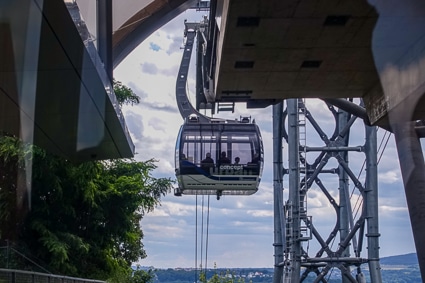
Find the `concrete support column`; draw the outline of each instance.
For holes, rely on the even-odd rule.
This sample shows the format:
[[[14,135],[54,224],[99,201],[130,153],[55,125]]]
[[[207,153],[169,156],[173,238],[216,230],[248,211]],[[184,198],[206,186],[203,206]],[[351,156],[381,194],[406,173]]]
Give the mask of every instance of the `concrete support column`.
[[[395,137],[399,160],[405,191],[406,197],[413,233],[422,279],[425,280],[425,192],[425,168],[424,159],[420,142],[414,127],[415,122],[409,122],[402,122],[393,125],[393,130]]]

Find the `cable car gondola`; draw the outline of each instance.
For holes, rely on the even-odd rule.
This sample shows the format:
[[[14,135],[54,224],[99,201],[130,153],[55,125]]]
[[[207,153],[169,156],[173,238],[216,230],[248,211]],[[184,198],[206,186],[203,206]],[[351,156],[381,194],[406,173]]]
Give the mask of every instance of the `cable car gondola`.
[[[186,42],[176,84],[176,99],[180,113],[185,121],[181,127],[177,140],[175,154],[176,177],[178,181],[178,187],[175,191],[175,195],[179,196],[183,194],[192,195],[217,195],[218,200],[222,195],[250,195],[255,193],[258,189],[263,166],[263,147],[260,132],[257,125],[250,122],[250,118],[244,118],[239,121],[213,119],[200,114],[191,104],[187,96],[186,89],[187,78],[195,35],[201,31],[200,26],[205,31],[207,20],[200,24],[185,22],[185,32]]]
[[[257,192],[261,177],[263,165],[263,148],[261,136],[258,126],[252,123],[211,123],[200,122],[195,119],[187,119],[181,127],[177,141],[175,153],[176,175],[178,182],[178,187],[175,192],[176,195],[186,194],[191,195],[220,195],[250,195]]]

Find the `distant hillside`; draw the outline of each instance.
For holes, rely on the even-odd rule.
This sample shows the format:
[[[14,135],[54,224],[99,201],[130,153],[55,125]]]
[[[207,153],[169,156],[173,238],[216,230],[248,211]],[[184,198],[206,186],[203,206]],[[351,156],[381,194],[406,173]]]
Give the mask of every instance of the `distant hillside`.
[[[401,282],[418,283],[422,282],[416,253],[407,254],[380,258],[380,263],[382,267],[382,282],[389,283],[397,283]],[[234,282],[270,283],[272,281],[274,269],[272,268],[241,268],[219,269],[209,269],[207,272],[207,278],[209,279],[215,274],[226,276],[230,275],[235,278]],[[178,268],[156,269],[152,267],[140,267],[146,270],[151,269],[155,269],[155,283],[193,283],[199,276],[199,271],[196,271],[192,268]],[[337,271],[327,282],[331,283],[336,282],[342,282]],[[366,277],[369,278],[369,271],[366,263],[363,267],[363,271]]]
[[[415,253],[410,253],[408,254],[391,256],[387,257],[384,257],[380,259],[380,264],[383,265],[418,265],[418,261],[417,254]],[[272,268],[231,268],[230,270],[238,271],[242,269],[251,270],[249,271],[261,269],[266,270],[271,273],[272,273],[274,269]],[[150,266],[151,267],[145,266],[140,266],[138,267],[144,270],[155,269],[154,267]],[[169,269],[170,271],[170,268],[156,268],[160,270],[163,269]],[[135,271],[137,268],[136,266],[132,266],[132,267]],[[193,268],[186,268],[186,270],[190,270]],[[223,269],[226,270],[228,269]]]
[[[413,265],[418,264],[418,260],[417,255],[416,253],[408,253],[410,254],[399,255],[381,258],[380,262],[382,266],[383,265]]]

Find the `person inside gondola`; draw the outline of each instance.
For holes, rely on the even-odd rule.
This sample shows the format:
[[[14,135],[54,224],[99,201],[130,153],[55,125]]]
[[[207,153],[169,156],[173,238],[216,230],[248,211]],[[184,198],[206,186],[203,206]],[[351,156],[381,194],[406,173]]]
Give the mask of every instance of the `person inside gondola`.
[[[245,169],[249,170],[249,174],[258,174],[259,170],[260,158],[258,153],[255,153],[251,161],[247,163],[247,168]]]
[[[211,157],[211,153],[206,153],[206,157],[201,162],[201,168],[206,171],[209,172],[210,172],[211,168],[215,167],[214,166],[214,161]]]
[[[243,172],[243,165],[240,164],[240,157],[236,156],[238,157],[235,157],[233,167],[232,165],[233,169],[232,167],[233,171],[233,174],[239,175],[240,174]]]
[[[255,153],[253,158],[251,162],[253,164],[258,165],[259,161],[260,161],[259,154],[257,153]]]
[[[220,164],[231,164],[231,163],[230,159],[226,156],[226,152],[224,150],[221,154],[219,161]]]
[[[260,158],[258,153],[255,153],[250,163],[249,161],[248,164],[247,163],[249,169],[252,170],[257,171],[259,167]]]

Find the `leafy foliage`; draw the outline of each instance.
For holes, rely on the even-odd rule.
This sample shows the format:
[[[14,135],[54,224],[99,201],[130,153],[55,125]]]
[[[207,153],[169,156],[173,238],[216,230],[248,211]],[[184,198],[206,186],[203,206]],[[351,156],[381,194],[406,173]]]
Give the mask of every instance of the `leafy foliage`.
[[[124,104],[129,104],[133,105],[134,104],[138,104],[140,101],[140,97],[135,94],[132,89],[124,85],[119,81],[117,81],[114,79],[113,83],[114,87],[114,91],[118,102],[121,107]]]
[[[27,212],[28,203],[27,188],[25,180],[26,175],[25,173],[26,161],[29,162],[32,160],[32,151],[38,149],[23,144],[14,137],[0,135],[0,208],[0,239],[6,239],[13,242],[17,237],[18,231],[23,224],[24,216]]]
[[[234,273],[231,273],[228,269],[225,273],[221,272],[220,273],[214,272],[213,276],[212,276],[208,281],[204,272],[201,272],[200,276],[199,281],[203,283],[245,283],[245,279],[243,277],[239,277],[237,278]]]
[[[72,276],[106,279],[114,274],[129,273],[131,263],[147,256],[142,245],[143,234],[140,225],[140,221],[144,215],[160,204],[160,199],[171,189],[171,180],[162,178],[158,179],[151,176],[151,171],[156,168],[155,160],[139,162],[132,159],[126,160],[93,161],[76,165],[64,159],[51,155],[36,147],[25,147],[14,137],[0,137],[0,222],[0,241],[13,240],[27,253],[46,263],[48,270]],[[21,215],[20,220],[13,215],[24,206],[17,207],[17,199],[26,195],[19,192],[17,176],[25,174],[27,170],[32,170],[31,212]],[[26,159],[31,159],[32,167],[25,166]],[[9,229],[15,231],[10,234]]]
[[[118,273],[116,274],[106,281],[109,283],[149,283],[154,281],[155,277],[155,275],[154,270],[150,269],[146,271],[141,269],[138,267],[137,269],[133,271],[134,270]]]
[[[151,282],[154,280],[155,276],[154,271],[151,269],[147,271],[141,270],[142,269],[138,269],[134,271],[131,278],[130,283],[144,283]]]

